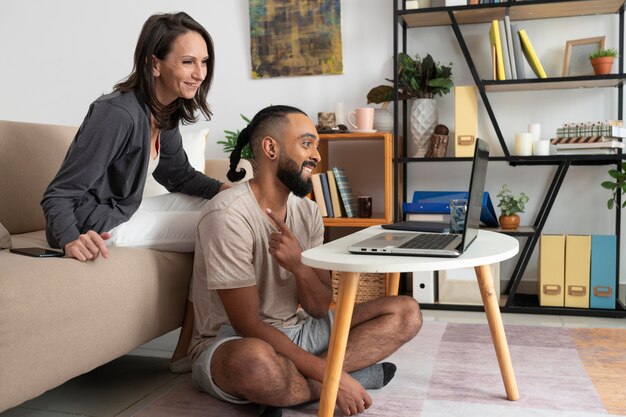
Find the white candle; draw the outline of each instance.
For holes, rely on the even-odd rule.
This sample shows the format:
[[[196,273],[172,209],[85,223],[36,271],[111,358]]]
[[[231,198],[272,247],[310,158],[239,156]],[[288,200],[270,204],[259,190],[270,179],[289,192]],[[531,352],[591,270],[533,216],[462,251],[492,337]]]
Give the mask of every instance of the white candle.
[[[342,102],[336,102],[334,105],[334,110],[336,119],[336,123],[337,125],[342,124],[346,124],[345,116],[344,103]]]
[[[528,125],[528,132],[532,134],[533,136],[533,140],[537,141],[541,139],[541,125],[538,123],[533,123]]]
[[[533,142],[533,155],[541,156],[542,155],[549,155],[549,150],[550,140],[537,140]]]
[[[531,156],[532,154],[533,135],[530,133],[518,133],[515,137],[515,141],[514,154],[518,156]]]

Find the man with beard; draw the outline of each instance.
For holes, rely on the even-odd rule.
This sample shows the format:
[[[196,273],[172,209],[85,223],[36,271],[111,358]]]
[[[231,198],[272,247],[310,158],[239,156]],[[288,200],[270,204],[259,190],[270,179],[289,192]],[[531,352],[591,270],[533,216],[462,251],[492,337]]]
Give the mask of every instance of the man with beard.
[[[333,315],[329,311],[332,295],[330,273],[303,265],[301,261],[301,251],[323,244],[324,226],[317,204],[304,197],[311,192],[311,174],[320,159],[318,149],[319,139],[314,125],[302,111],[288,106],[271,106],[260,111],[241,133],[231,159],[229,179],[236,180],[245,173],[235,172],[242,148],[250,142],[258,167],[256,178],[218,194],[203,212],[198,228],[192,284],[192,298],[195,314],[194,330],[190,350],[193,359],[192,378],[195,387],[220,399],[239,404],[252,402],[267,405],[261,414],[265,416],[281,416],[281,407],[319,400]],[[382,388],[394,375],[396,368],[392,363],[378,363],[415,335],[421,326],[421,314],[417,303],[410,296],[382,297],[355,306],[337,402],[343,414],[352,415],[371,407],[372,400],[366,389]]]

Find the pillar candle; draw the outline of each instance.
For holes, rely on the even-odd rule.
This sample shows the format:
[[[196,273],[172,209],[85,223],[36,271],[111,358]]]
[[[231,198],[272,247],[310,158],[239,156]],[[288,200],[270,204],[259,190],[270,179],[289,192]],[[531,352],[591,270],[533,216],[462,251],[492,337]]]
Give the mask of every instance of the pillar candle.
[[[533,140],[537,141],[541,139],[541,125],[538,123],[533,123],[528,125],[528,132],[532,134],[533,136]]]
[[[531,156],[532,154],[533,135],[530,133],[518,133],[515,137],[515,141],[514,154],[518,156]]]
[[[533,155],[540,156],[545,155],[549,155],[549,150],[550,140],[537,140],[533,142]]]

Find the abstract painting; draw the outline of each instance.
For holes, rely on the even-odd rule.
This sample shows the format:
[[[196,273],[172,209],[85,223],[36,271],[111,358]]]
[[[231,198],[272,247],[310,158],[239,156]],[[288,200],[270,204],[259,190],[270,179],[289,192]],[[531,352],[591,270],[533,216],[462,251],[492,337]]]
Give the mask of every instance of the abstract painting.
[[[342,55],[340,0],[249,0],[252,77],[259,78],[327,74],[341,74],[343,70]]]

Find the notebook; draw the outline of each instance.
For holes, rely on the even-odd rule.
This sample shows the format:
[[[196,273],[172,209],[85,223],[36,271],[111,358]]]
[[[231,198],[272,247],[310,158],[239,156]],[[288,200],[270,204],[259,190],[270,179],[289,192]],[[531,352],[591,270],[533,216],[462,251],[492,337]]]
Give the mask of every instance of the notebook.
[[[476,140],[469,187],[466,216],[463,233],[392,232],[383,232],[348,247],[349,252],[359,254],[402,255],[458,257],[472,244],[478,233],[489,155],[489,144],[478,138]]]

